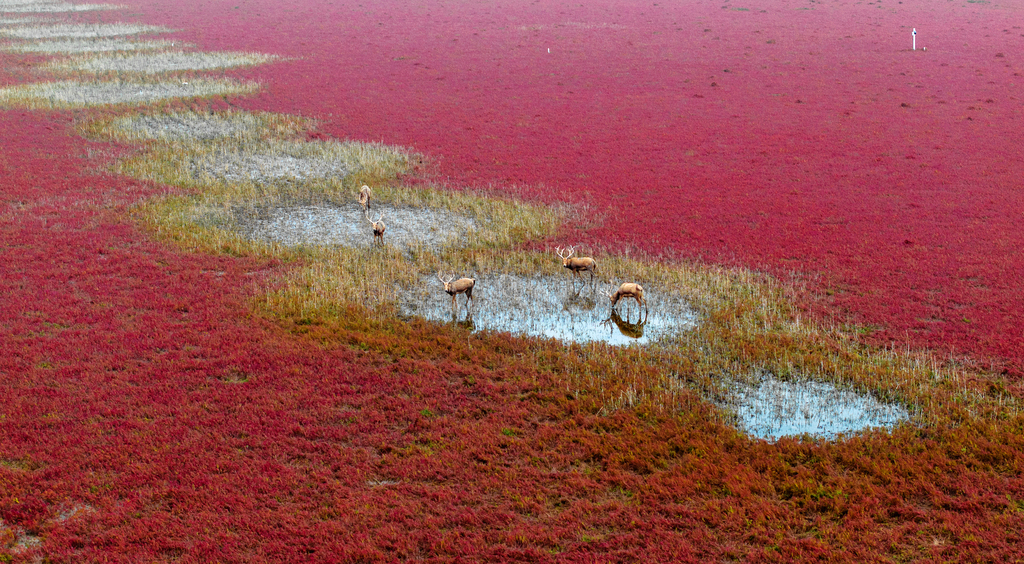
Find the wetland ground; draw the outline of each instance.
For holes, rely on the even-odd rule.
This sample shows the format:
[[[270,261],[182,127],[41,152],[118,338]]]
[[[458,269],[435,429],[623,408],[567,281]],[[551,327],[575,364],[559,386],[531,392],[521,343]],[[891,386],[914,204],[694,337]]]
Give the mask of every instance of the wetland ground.
[[[22,19],[0,55],[0,257],[0,284],[7,306],[0,313],[0,561],[363,561],[708,562],[1018,561],[1024,558],[1024,419],[1020,407],[1021,288],[1006,276],[1019,270],[1019,116],[1014,101],[1022,34],[1014,10],[992,3],[895,4],[785,0],[766,5],[521,2],[502,7],[465,0],[430,7],[396,0],[212,3],[200,0],[128,0],[126,6],[0,0],[0,12],[37,12],[68,26],[39,30]],[[444,209],[499,225],[473,247],[440,249],[291,246],[256,240],[219,226],[240,209],[286,210],[308,204],[345,209],[362,182],[379,188],[391,205]],[[608,345],[588,320],[578,341],[543,338],[547,320],[527,323],[535,338],[475,326],[530,307],[531,280],[551,281],[549,311],[584,316],[600,312],[600,292],[573,301],[551,248],[579,243],[599,257],[607,284],[636,279],[680,308],[669,329],[601,325],[633,346]],[[143,24],[181,49],[274,54],[277,63],[206,71],[168,68],[151,77],[114,69],[68,82],[43,68],[56,51],[33,36],[93,37],[97,48]],[[490,317],[452,323],[434,269],[479,275]],[[89,122],[151,115],[113,136],[83,133]],[[400,313],[402,287],[423,290],[425,316]],[[908,27],[917,26],[928,53],[907,50]],[[193,221],[216,208],[223,214],[209,225]],[[830,423],[872,426],[855,433]],[[741,420],[743,404],[762,419]],[[504,298],[497,281],[520,290]],[[548,203],[572,213],[542,214]]]

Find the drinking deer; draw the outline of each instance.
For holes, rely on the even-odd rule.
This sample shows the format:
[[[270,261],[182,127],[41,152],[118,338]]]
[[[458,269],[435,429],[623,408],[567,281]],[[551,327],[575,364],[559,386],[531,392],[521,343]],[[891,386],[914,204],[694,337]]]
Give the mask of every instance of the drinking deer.
[[[442,271],[438,271],[437,276],[444,286],[444,291],[452,297],[452,305],[453,309],[457,309],[458,305],[455,298],[459,294],[465,293],[467,297],[467,308],[471,308],[472,293],[475,283],[475,279],[463,277],[453,282],[454,276],[453,272],[446,281],[443,277]]]
[[[585,271],[590,273],[590,282],[593,283],[594,274],[597,268],[597,263],[592,257],[573,257],[575,250],[575,246],[569,246],[567,253],[563,255],[561,247],[556,247],[556,253],[562,260],[563,266],[571,271],[573,275],[573,285],[575,285],[575,279],[579,277],[580,273]]]
[[[386,229],[386,226],[382,220],[383,216],[383,212],[380,213],[378,220],[374,221],[370,219],[367,212],[364,212],[364,216],[371,225],[373,230],[374,240],[374,244],[378,243],[383,246],[384,243],[383,236]]]
[[[647,307],[646,301],[643,296],[644,289],[639,284],[633,283],[623,283],[614,294],[608,294],[612,304],[613,312],[620,299],[627,298],[634,298],[638,304],[638,307]]]
[[[363,185],[360,190],[358,197],[359,202],[364,209],[364,213],[370,209],[370,202],[372,194],[371,189],[367,185]]]

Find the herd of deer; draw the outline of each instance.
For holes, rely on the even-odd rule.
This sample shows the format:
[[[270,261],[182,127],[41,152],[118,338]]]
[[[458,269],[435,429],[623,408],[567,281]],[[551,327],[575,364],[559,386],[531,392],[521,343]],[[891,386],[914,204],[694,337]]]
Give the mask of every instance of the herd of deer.
[[[563,266],[572,272],[573,279],[573,287],[582,272],[589,272],[591,285],[598,266],[596,260],[591,257],[583,257],[573,256],[576,250],[574,246],[569,246],[564,255],[561,247],[556,247],[556,253],[562,260]],[[452,297],[452,309],[458,309],[456,298],[458,294],[466,294],[467,309],[471,309],[472,301],[472,293],[476,280],[472,278],[465,277],[455,280],[455,273],[451,274],[445,279],[442,271],[438,271],[437,276],[442,283],[445,292]],[[373,228],[374,244],[384,245],[383,238],[386,227],[383,221],[383,211],[376,221],[370,219],[369,213],[372,191],[368,186],[363,185],[360,190],[358,199],[364,211],[364,216]],[[625,298],[633,298],[637,303],[639,309],[648,307],[643,295],[644,289],[639,283],[623,283],[614,294],[608,293],[613,312],[619,301]]]

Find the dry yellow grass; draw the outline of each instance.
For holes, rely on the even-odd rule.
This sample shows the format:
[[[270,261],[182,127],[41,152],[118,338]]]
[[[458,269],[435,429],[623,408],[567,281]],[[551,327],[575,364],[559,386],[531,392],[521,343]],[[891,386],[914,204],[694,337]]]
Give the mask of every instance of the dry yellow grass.
[[[22,2],[20,3],[10,3],[0,5],[0,11],[4,12],[21,13],[56,13],[79,12],[107,10],[113,10],[122,8],[124,6],[111,4],[97,4],[54,2],[50,3],[34,2]]]
[[[0,46],[0,50],[21,53],[68,54],[103,52],[125,52],[155,50],[169,49],[175,46],[186,47],[190,45],[168,40],[154,40],[144,41],[125,38],[82,38],[78,39],[64,39],[22,42]]]
[[[30,16],[28,17],[18,17],[14,18],[6,17],[0,17],[0,26],[23,26],[23,25],[40,23],[47,20],[38,17]],[[2,8],[3,4],[0,4],[0,8]]]
[[[192,80],[146,81],[122,80],[100,81],[64,81],[36,83],[0,88],[0,107],[16,107],[39,110],[74,108],[108,105],[139,105],[164,102],[170,100],[247,94],[255,92],[260,88],[258,84],[225,79],[196,78]]]
[[[126,23],[93,24],[85,23],[59,24],[11,27],[0,29],[0,36],[23,39],[83,38],[95,38],[158,33],[166,33],[174,30],[160,26]],[[81,8],[99,5],[76,5]]]
[[[148,53],[122,52],[110,54],[79,56],[52,62],[43,66],[44,70],[57,73],[90,73],[121,76],[135,74],[145,74],[149,75],[179,71],[196,71],[217,69],[241,66],[252,66],[266,63],[276,59],[271,55],[247,52],[188,52],[177,50]]]
[[[136,112],[109,119],[87,121],[81,125],[80,132],[90,139],[113,139],[121,142],[178,141],[206,141],[223,138],[239,142],[275,138],[291,138],[302,132],[315,129],[317,123],[309,118],[262,112],[248,112],[231,110],[215,112],[177,111]]]

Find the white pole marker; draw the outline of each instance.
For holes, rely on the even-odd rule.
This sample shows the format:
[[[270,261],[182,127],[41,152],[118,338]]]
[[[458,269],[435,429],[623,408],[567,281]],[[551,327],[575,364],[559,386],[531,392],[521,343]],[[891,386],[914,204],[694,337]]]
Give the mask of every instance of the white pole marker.
[[[916,28],[913,28],[912,34],[913,42],[913,50],[916,50],[916,37],[917,31],[916,33]]]

